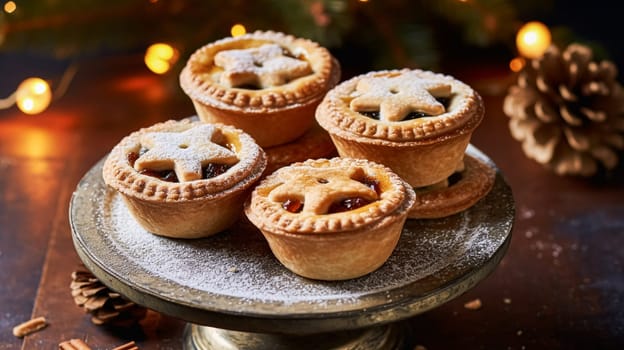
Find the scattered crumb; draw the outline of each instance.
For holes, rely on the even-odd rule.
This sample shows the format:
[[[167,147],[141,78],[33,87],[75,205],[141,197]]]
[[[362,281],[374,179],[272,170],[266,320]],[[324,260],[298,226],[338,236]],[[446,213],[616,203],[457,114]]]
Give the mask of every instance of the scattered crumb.
[[[65,341],[59,343],[59,349],[62,350],[91,350],[91,349],[83,340],[79,339],[73,339]]]
[[[521,330],[519,330],[515,333],[519,336],[521,336],[523,333],[523,331]]]
[[[113,350],[137,350],[139,349],[135,342],[134,341],[130,341],[130,342],[114,348]]]
[[[22,323],[18,325],[13,328],[13,335],[20,338],[25,336],[29,334],[40,330],[44,328],[48,325],[45,317],[41,316],[42,317],[37,317],[30,320]]]
[[[427,350],[425,346],[421,345],[417,345],[412,349],[415,350]]]
[[[507,304],[511,304],[511,299],[509,298],[504,298],[503,301],[503,303]]]
[[[477,310],[481,308],[482,307],[482,303],[480,299],[478,298],[476,299],[475,299],[465,303],[464,306],[466,309],[473,310]]]
[[[239,270],[237,267],[231,267],[227,270],[232,273],[236,273],[240,271]]]

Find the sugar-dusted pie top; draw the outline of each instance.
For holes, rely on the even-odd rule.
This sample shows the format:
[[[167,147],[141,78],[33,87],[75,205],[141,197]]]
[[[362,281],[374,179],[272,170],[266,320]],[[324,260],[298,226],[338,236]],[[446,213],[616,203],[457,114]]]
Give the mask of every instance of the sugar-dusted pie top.
[[[273,31],[258,31],[244,35],[225,38],[206,45],[195,51],[189,58],[180,75],[180,84],[185,93],[195,100],[224,109],[235,109],[244,108],[248,112],[260,112],[273,108],[283,108],[307,103],[323,94],[338,82],[340,74],[340,66],[327,49],[312,41]]]
[[[472,130],[479,124],[483,116],[484,110],[481,98],[471,87],[453,77],[428,71],[404,69],[372,72],[355,77],[340,84],[328,92],[316,113],[317,121],[326,129],[344,136],[357,135],[375,139],[394,141],[417,141],[439,136],[450,131]]]
[[[202,167],[209,163],[232,165],[238,163],[238,157],[234,152],[223,145],[218,144],[215,138],[218,131],[214,125],[208,124],[202,124],[181,132],[157,131],[143,133],[139,139],[142,148],[146,151],[138,157],[133,166],[135,170],[140,171],[145,169],[158,170],[165,170],[172,169],[175,173],[178,180],[182,182],[202,179]]]
[[[103,175],[105,183],[125,194],[148,200],[190,200],[194,198],[221,195],[231,190],[249,186],[260,177],[266,166],[266,157],[263,151],[250,136],[236,128],[220,124],[209,124],[188,119],[172,120],[141,129],[123,138],[111,151],[104,164]],[[222,170],[210,177],[205,177],[206,167],[221,166]],[[152,174],[166,171],[170,172],[174,180],[166,180]]]
[[[400,122],[404,120],[412,112],[420,112],[432,116],[436,116],[446,112],[444,105],[435,99],[438,97],[449,98],[451,94],[451,84],[441,79],[427,79],[415,71],[409,71],[399,75],[391,76],[365,77],[359,80],[354,91],[351,95],[353,97],[349,105],[350,109],[356,112],[378,112],[380,121]]]
[[[225,50],[217,53],[214,59],[215,65],[223,70],[220,74],[219,81],[222,85],[232,88],[236,87],[253,86],[262,89],[274,87],[286,84],[290,81],[311,74],[312,72],[310,64],[306,61],[291,57],[286,54],[283,48],[276,44],[265,44],[261,46],[244,49]]]
[[[252,222],[261,229],[267,229],[273,232],[298,233],[313,233],[320,234],[350,231],[360,228],[378,225],[387,220],[393,220],[411,207],[415,199],[414,190],[398,176],[385,166],[362,159],[340,158],[309,160],[297,163],[279,169],[260,182],[255,188],[250,199],[245,206],[245,213]],[[341,206],[357,200],[366,203],[353,209],[342,208],[338,213],[330,210],[337,205]],[[290,211],[289,204],[294,202],[298,203],[299,208]]]

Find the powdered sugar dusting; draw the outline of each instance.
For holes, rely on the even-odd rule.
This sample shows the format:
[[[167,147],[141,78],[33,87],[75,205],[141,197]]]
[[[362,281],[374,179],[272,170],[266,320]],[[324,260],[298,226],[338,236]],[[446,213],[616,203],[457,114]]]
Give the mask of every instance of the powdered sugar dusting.
[[[432,220],[408,220],[396,249],[384,265],[367,276],[347,281],[329,282],[315,281],[300,277],[286,269],[275,259],[261,233],[243,218],[228,230],[208,238],[192,240],[177,240],[154,235],[144,230],[136,221],[128,210],[121,196],[103,183],[101,176],[102,161],[86,175],[73,196],[70,211],[70,219],[77,248],[94,263],[123,284],[173,302],[213,311],[252,314],[290,315],[294,313],[317,314],[360,310],[423,298],[477,270],[493,257],[509,238],[514,215],[514,207],[511,191],[499,176],[493,190],[470,210],[447,218]]]
[[[499,240],[490,240],[485,227],[470,229],[472,225],[470,216],[464,215],[429,223],[426,227],[421,221],[408,221],[397,249],[383,267],[367,276],[354,280],[338,282],[325,282],[313,281],[297,276],[281,266],[271,253],[261,234],[245,221],[240,222],[230,230],[209,238],[197,240],[177,240],[154,235],[144,230],[132,217],[120,196],[114,194],[103,208],[102,225],[111,227],[109,238],[115,251],[150,273],[178,284],[212,294],[240,298],[243,303],[255,300],[277,302],[288,304],[297,302],[314,303],[330,300],[343,304],[356,303],[358,298],[365,294],[381,292],[394,289],[424,278],[444,269],[463,255],[473,260],[486,259],[501,245]],[[468,255],[476,245],[480,247],[472,256]]]
[[[258,83],[261,88],[273,87],[283,85],[289,81],[311,73],[312,71],[308,62],[289,57],[284,55],[284,49],[276,44],[266,44],[259,47],[240,49],[225,50],[217,53],[214,58],[216,65],[223,68],[224,72],[221,76],[220,83],[230,87],[241,86],[241,85]]]

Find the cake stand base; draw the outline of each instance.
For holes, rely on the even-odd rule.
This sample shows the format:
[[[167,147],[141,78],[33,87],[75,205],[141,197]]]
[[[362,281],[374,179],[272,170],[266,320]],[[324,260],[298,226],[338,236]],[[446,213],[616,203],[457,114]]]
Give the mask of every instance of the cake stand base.
[[[243,332],[198,325],[189,323],[186,327],[184,335],[184,350],[211,350],[215,349],[224,350],[290,350],[294,349],[301,350],[316,350],[320,349],[337,350],[397,350],[402,347],[403,339],[399,324],[391,324],[358,330],[345,331],[307,335],[293,335]]]

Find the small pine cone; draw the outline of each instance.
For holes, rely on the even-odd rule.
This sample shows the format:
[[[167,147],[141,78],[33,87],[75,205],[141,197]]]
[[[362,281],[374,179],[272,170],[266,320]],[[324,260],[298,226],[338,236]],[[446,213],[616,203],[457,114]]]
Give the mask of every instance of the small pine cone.
[[[71,273],[72,280],[70,287],[72,296],[76,305],[82,308],[91,315],[91,320],[95,325],[109,324],[117,326],[126,326],[134,324],[143,318],[147,310],[126,299],[118,293],[111,290],[100,282],[90,271],[82,268]]]
[[[551,46],[540,59],[531,60],[519,74],[516,85],[511,86],[504,101],[503,110],[510,119],[509,124],[512,136],[521,142],[525,154],[560,175],[572,175],[593,176],[601,168],[609,170],[615,168],[619,160],[618,153],[624,149],[624,90],[617,80],[617,68],[611,61],[594,62],[591,48],[578,44],[571,44],[562,52],[555,46]]]

